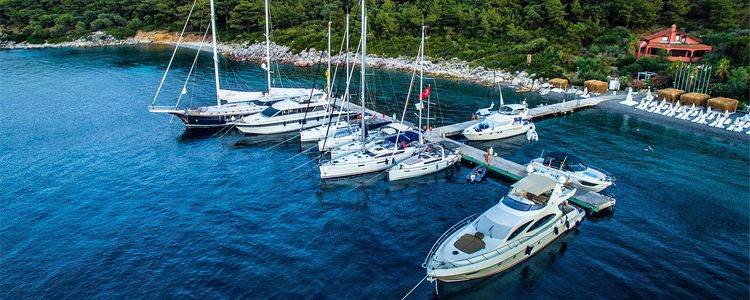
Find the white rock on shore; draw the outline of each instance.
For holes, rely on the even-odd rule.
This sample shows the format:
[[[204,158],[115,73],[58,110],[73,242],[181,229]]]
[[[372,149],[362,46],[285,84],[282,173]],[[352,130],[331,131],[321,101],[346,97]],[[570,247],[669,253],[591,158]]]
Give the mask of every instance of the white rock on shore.
[[[89,37],[83,37],[73,41],[58,43],[31,44],[24,42],[16,43],[12,41],[0,41],[0,49],[30,49],[53,48],[60,48],[71,47],[78,48],[93,47],[137,44],[146,43],[147,41],[138,40],[133,38],[130,38],[122,40],[117,39],[112,36],[100,31],[92,33]]]
[[[465,80],[482,84],[492,84],[497,83],[505,85],[522,86],[530,86],[535,89],[541,85],[542,81],[525,72],[513,73],[496,69],[493,75],[493,70],[480,66],[472,67],[468,62],[453,58],[446,60],[440,59],[426,63],[425,72],[434,76]],[[15,43],[11,41],[0,41],[0,49],[26,49],[76,47],[91,47],[140,44],[145,43],[159,43],[147,39],[131,38],[120,40],[102,32],[94,32],[89,36],[74,41],[52,44],[48,43],[42,44]],[[307,49],[299,53],[293,53],[289,47],[272,43],[270,51],[273,62],[292,64],[299,67],[309,67],[319,63],[324,63],[328,53],[312,48]],[[236,60],[261,63],[265,62],[266,52],[265,42],[256,44],[220,44],[219,48],[223,55]],[[369,54],[367,60],[368,66],[378,68],[396,70],[409,71],[416,67],[414,57],[402,56],[394,58],[383,57]],[[333,63],[344,63],[346,54],[339,54],[332,57]],[[193,48],[200,47],[200,42],[185,42],[184,45]],[[350,61],[355,60],[353,52],[348,54]],[[202,50],[209,51],[210,47],[203,45]],[[163,42],[169,44],[174,44],[174,42]]]

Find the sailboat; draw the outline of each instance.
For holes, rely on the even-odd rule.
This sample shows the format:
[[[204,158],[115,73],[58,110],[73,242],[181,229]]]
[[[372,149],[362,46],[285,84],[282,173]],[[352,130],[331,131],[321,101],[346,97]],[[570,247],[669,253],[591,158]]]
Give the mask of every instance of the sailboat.
[[[210,24],[212,36],[212,55],[214,74],[216,105],[184,109],[179,108],[179,98],[175,106],[154,106],[181,42],[186,27],[190,20],[191,10],[179,39],[155,96],[149,108],[150,113],[168,113],[178,117],[187,128],[221,128],[243,117],[259,113],[275,103],[285,100],[309,101],[326,99],[325,93],[321,90],[297,88],[271,88],[271,73],[269,25],[270,19],[268,10],[269,6],[268,0],[265,1],[265,8],[266,24],[265,28],[266,44],[266,61],[261,67],[266,71],[267,83],[266,93],[259,91],[243,91],[222,89],[219,74],[216,21],[214,0],[210,0]],[[188,81],[186,80],[180,97],[187,93],[186,86]]]
[[[339,158],[324,162],[319,166],[321,179],[325,179],[357,175],[385,170],[389,167],[413,155],[417,150],[417,146],[418,140],[421,140],[421,134],[413,131],[403,131],[384,139],[369,147],[366,142],[366,137],[363,133],[361,136],[362,150],[349,154]],[[361,1],[361,51],[360,84],[361,116],[366,116],[365,108],[366,46],[366,40],[367,25],[365,0]],[[366,133],[365,122],[361,122],[361,132]]]
[[[423,144],[420,138],[420,149],[418,155],[409,158],[388,169],[388,180],[391,181],[417,177],[435,173],[445,169],[454,164],[460,159],[460,155],[454,150],[460,146],[450,143],[431,143]],[[419,96],[419,103],[416,105],[419,112],[419,128],[422,128],[422,111],[424,107],[423,100],[428,97],[427,104],[429,109],[430,102],[429,99],[430,89],[423,90],[423,80],[425,36],[425,27],[422,25],[422,36],[418,58],[420,69],[420,91],[424,91]],[[429,128],[430,115],[428,109],[427,116],[427,127]]]

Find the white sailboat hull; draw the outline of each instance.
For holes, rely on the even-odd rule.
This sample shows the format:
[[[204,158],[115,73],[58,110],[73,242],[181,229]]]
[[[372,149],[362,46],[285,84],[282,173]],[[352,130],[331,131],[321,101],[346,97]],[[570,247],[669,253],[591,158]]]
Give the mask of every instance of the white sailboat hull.
[[[460,156],[456,155],[453,155],[430,163],[420,163],[412,165],[408,165],[403,162],[391,168],[388,172],[388,180],[392,181],[418,177],[435,173],[443,170],[456,163]]]
[[[325,179],[352,176],[376,172],[385,170],[414,155],[417,149],[416,147],[405,148],[403,153],[394,155],[390,155],[380,158],[365,159],[358,161],[352,161],[351,163],[339,164],[333,164],[330,162],[320,165],[320,170],[321,178]]]

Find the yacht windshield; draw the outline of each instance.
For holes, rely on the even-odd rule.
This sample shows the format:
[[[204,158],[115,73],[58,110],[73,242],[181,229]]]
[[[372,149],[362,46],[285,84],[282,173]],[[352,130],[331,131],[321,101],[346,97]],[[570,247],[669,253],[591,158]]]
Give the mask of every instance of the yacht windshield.
[[[537,204],[531,204],[520,201],[507,196],[504,196],[501,201],[502,203],[511,208],[520,211],[525,211],[538,210],[544,207],[544,206]]]
[[[272,117],[278,113],[280,111],[276,109],[273,108],[273,107],[269,107],[267,108],[261,112],[262,115],[266,117]]]
[[[500,113],[503,114],[509,115],[513,113],[513,109],[510,107],[506,106],[502,106],[499,110]]]
[[[586,170],[587,168],[584,164],[580,163],[576,163],[578,164],[570,164],[566,165],[566,168],[571,171],[576,172],[581,172]]]

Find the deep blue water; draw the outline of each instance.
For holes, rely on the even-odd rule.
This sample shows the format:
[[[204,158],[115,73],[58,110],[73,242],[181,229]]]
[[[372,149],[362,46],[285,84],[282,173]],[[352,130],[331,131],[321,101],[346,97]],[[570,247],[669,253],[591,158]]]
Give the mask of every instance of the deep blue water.
[[[447,228],[468,215],[486,210],[506,192],[508,183],[498,177],[474,186],[463,181],[465,166],[425,178],[391,183],[375,175],[322,183],[315,168],[316,151],[297,155],[308,147],[297,142],[279,143],[293,136],[246,137],[233,133],[220,137],[185,135],[182,125],[146,111],[171,53],[167,47],[141,47],[0,51],[0,120],[1,201],[0,212],[0,297],[5,298],[174,298],[400,298],[425,275],[420,265],[433,242]],[[747,298],[750,263],[750,151],[747,143],[735,143],[658,125],[603,109],[588,109],[568,116],[537,121],[541,141],[530,145],[521,137],[480,145],[522,163],[546,150],[566,150],[616,175],[618,203],[614,214],[586,221],[579,232],[570,233],[528,261],[507,273],[467,283],[440,285],[440,297],[497,299],[507,297],[540,298]],[[490,104],[491,88],[439,79],[433,86],[433,95],[442,108],[438,118],[448,122],[466,120],[475,109]],[[371,107],[389,113],[400,112],[409,82],[409,74],[375,70],[370,77]],[[227,62],[224,81],[228,87],[263,88],[262,71],[254,64]],[[181,52],[158,104],[173,105],[192,58],[192,51]],[[205,54],[185,104],[210,104],[212,91],[210,67]],[[315,68],[301,69],[281,65],[278,75],[287,86],[309,86],[315,79]],[[424,282],[413,298],[433,298],[434,287]],[[506,92],[506,101],[519,101],[523,96]],[[533,105],[547,100],[529,97]],[[642,151],[649,144],[655,151]]]

